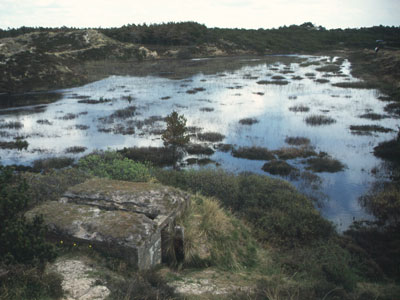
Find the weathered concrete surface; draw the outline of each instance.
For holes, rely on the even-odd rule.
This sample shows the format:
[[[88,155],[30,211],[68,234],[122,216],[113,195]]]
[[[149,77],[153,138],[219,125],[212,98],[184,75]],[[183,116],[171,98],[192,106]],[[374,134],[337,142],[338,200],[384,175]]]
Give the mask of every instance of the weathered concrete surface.
[[[88,275],[95,273],[95,270],[82,261],[75,259],[68,259],[66,260],[60,260],[55,263],[53,267],[57,273],[61,274],[63,278],[62,287],[66,295],[63,299],[68,300],[98,300],[105,299],[110,295],[110,290],[106,286],[97,284],[98,279]]]
[[[53,237],[67,239],[75,241],[79,244],[89,244],[112,255],[123,258],[129,263],[141,269],[147,269],[161,262],[162,253],[161,244],[161,231],[173,228],[174,219],[188,206],[189,196],[179,190],[152,183],[136,183],[95,178],[70,188],[59,201],[46,202],[28,212],[27,217],[42,214],[45,222],[48,226]]]

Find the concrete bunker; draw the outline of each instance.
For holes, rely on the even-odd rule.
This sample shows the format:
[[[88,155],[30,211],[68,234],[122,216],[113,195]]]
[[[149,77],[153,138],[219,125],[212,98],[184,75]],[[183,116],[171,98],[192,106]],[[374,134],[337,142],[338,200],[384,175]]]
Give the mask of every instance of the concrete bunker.
[[[125,259],[129,264],[141,269],[148,269],[162,262],[162,258],[166,256],[163,249],[162,236],[169,235],[176,236],[173,231],[180,228],[175,228],[175,220],[185,209],[189,204],[189,195],[179,190],[154,183],[138,183],[95,178],[72,187],[58,201],[46,202],[36,207],[27,213],[27,217],[41,214],[50,230],[49,237],[75,243],[79,245],[87,245],[105,252],[110,255]]]

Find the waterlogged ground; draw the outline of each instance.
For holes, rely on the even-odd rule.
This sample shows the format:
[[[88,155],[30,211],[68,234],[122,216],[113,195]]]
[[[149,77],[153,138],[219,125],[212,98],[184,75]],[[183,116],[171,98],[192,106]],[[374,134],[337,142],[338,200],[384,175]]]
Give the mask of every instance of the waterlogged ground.
[[[185,115],[191,128],[193,143],[206,145],[215,150],[213,155],[188,155],[185,160],[207,158],[215,162],[206,167],[220,167],[233,172],[249,171],[268,175],[262,168],[267,161],[233,157],[229,145],[223,149],[217,146],[221,143],[230,144],[235,149],[242,147],[264,147],[272,151],[289,147],[314,151],[314,157],[327,155],[339,161],[346,167],[340,172],[314,172],[305,169],[309,166],[304,157],[286,158],[286,163],[297,169],[283,178],[291,181],[305,193],[318,198],[323,215],[337,224],[339,229],[344,229],[354,220],[366,217],[357,200],[376,179],[374,174],[382,162],[371,154],[374,148],[379,142],[393,138],[396,134],[398,120],[383,110],[386,104],[378,100],[380,94],[375,90],[336,87],[332,85],[339,82],[358,82],[350,74],[350,62],[333,57],[289,56],[278,56],[259,59],[238,58],[234,60],[213,59],[205,60],[192,60],[189,65],[181,74],[164,72],[151,76],[113,76],[81,87],[60,91],[60,99],[46,96],[40,105],[24,105],[25,101],[18,101],[18,107],[13,107],[12,100],[2,100],[0,112],[0,141],[5,149],[18,136],[25,138],[29,145],[28,150],[0,149],[1,163],[6,164],[29,164],[40,158],[63,155],[77,157],[90,153],[94,149],[116,149],[135,146],[162,146],[160,135],[165,126],[163,118],[173,110]],[[216,132],[223,135],[223,139],[212,142],[202,141],[198,133]],[[329,119],[327,124],[320,125],[307,123],[306,118],[314,115]],[[309,145],[288,145],[289,137],[303,137],[309,140]],[[376,125],[372,131],[354,125]],[[38,95],[24,95],[28,100]]]

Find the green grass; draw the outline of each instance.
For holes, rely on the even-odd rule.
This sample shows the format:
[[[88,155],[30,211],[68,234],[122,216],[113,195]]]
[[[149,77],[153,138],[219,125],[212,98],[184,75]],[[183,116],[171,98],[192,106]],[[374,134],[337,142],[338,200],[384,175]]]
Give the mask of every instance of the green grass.
[[[132,147],[128,148],[124,148],[118,151],[122,156],[132,160],[144,163],[149,162],[155,166],[160,166],[158,167],[166,166],[170,166],[174,164],[174,156],[170,148],[160,147]]]

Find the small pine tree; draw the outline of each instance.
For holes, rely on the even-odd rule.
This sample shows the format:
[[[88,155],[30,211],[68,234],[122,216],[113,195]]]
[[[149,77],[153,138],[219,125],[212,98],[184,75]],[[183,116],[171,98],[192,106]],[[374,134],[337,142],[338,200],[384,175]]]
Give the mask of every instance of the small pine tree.
[[[170,147],[172,151],[173,158],[174,164],[174,168],[176,168],[176,163],[179,156],[179,152],[183,150],[185,146],[189,143],[190,138],[186,131],[188,131],[186,125],[187,120],[183,115],[179,115],[175,110],[171,114],[166,117],[167,128],[162,135],[162,139],[165,147]]]

